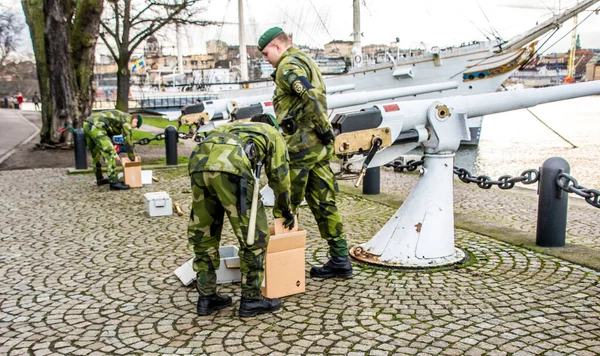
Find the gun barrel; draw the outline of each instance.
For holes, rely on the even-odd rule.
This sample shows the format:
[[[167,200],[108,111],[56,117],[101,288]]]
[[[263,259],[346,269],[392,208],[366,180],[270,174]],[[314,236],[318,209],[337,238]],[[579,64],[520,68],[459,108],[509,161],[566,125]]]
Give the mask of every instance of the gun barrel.
[[[446,82],[400,88],[359,92],[351,93],[346,93],[334,95],[328,95],[327,100],[329,109],[335,109],[352,106],[364,104],[371,102],[380,101],[421,94],[446,90],[455,89],[458,87],[458,83],[453,81]]]
[[[476,117],[531,107],[545,103],[571,99],[579,97],[600,94],[600,81],[589,82],[536,89],[528,89],[517,91],[511,91],[496,93],[481,94],[461,97],[449,98],[449,105],[460,112],[465,113],[470,117]],[[439,100],[445,103],[444,99]]]

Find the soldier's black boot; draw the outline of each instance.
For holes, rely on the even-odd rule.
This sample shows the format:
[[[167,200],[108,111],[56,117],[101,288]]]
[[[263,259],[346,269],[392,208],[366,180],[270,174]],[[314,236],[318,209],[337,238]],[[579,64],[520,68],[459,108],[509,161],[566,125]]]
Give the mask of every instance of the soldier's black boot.
[[[215,294],[207,296],[199,296],[197,304],[197,314],[201,316],[206,316],[211,314],[219,310],[232,305],[232,298],[227,295],[222,295]]]
[[[105,185],[110,183],[110,180],[107,178],[102,177],[104,176],[96,176],[97,185]]]
[[[340,256],[332,258],[326,263],[321,267],[313,266],[310,271],[310,276],[317,278],[326,278],[345,277],[349,277],[353,275],[352,266],[350,260],[348,256]]]
[[[103,175],[100,163],[96,163],[95,169],[95,173],[97,184],[98,185],[103,185],[111,183],[109,182],[111,181],[107,178],[104,178]]]
[[[252,317],[258,314],[268,313],[276,311],[281,308],[281,300],[273,298],[268,298],[261,296],[260,299],[250,299],[242,297],[240,302],[239,315],[241,317]]]
[[[119,182],[115,182],[117,183],[110,183],[110,190],[126,190],[130,189],[130,186],[126,184]]]

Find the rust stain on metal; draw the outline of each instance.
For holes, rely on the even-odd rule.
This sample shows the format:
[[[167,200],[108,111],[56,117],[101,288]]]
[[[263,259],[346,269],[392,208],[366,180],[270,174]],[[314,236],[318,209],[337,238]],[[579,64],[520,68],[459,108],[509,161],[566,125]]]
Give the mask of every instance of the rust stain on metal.
[[[422,227],[422,223],[419,223],[415,225],[416,229],[416,232],[420,233]]]
[[[356,246],[356,247],[351,248],[350,253],[353,257],[361,261],[369,263],[381,263],[378,256],[370,253],[366,251],[360,246]]]

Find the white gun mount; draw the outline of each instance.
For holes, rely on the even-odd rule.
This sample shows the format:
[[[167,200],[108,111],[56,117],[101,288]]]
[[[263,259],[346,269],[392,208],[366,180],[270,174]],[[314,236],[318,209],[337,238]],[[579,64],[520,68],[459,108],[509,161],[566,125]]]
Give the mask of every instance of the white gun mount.
[[[454,246],[453,195],[453,164],[455,152],[462,139],[468,139],[469,133],[467,126],[468,117],[486,115],[530,107],[544,103],[600,94],[600,81],[546,88],[443,98],[432,100],[408,101],[379,105],[356,112],[337,115],[332,122],[337,134],[335,148],[337,154],[367,154],[363,168],[371,168],[386,164],[420,144],[425,150],[424,164],[419,181],[404,203],[394,215],[371,240],[352,248],[350,252],[354,258],[369,263],[412,268],[437,267],[456,263],[464,259],[464,253]]]

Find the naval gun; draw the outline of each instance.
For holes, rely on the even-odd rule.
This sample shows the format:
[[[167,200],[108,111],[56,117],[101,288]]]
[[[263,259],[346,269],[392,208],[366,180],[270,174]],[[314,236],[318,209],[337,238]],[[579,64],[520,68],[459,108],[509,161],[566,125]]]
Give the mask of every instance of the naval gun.
[[[388,89],[363,92],[344,92],[354,87],[350,85],[329,88],[327,92],[328,109],[336,109],[374,102],[417,95],[434,92],[440,92],[457,88],[460,85],[454,81],[401,88]],[[203,118],[205,123],[232,118],[236,120],[241,120],[250,118],[253,114],[266,113],[274,114],[274,109],[271,95],[256,96],[227,99],[219,99],[204,101],[201,113],[193,114]],[[212,129],[211,124],[199,131],[204,131]]]
[[[185,118],[186,114],[182,115],[186,120],[195,120],[197,116],[205,122],[213,120],[226,120],[231,118],[231,114],[235,112],[237,108],[248,108],[244,111],[255,110],[256,104],[269,101],[272,97],[272,94],[262,94],[264,95],[243,96],[232,98],[227,98],[207,100],[196,106],[199,109],[189,114],[198,114],[196,115]],[[350,84],[334,86],[327,90],[328,94],[342,93],[354,89],[354,85]]]
[[[535,106],[539,104],[570,99],[584,96],[600,94],[600,81],[553,87],[422,100],[395,102],[372,106],[358,111],[338,115],[331,121],[337,134],[334,142],[336,154],[344,155],[366,155],[361,172],[361,178],[368,168],[377,167],[390,162],[419,145],[424,148],[424,163],[418,182],[401,207],[372,239],[351,249],[350,253],[354,258],[368,263],[411,268],[439,267],[460,262],[466,255],[454,245],[453,189],[453,160],[461,140],[469,139],[470,133],[467,123],[468,117],[487,115]]]

